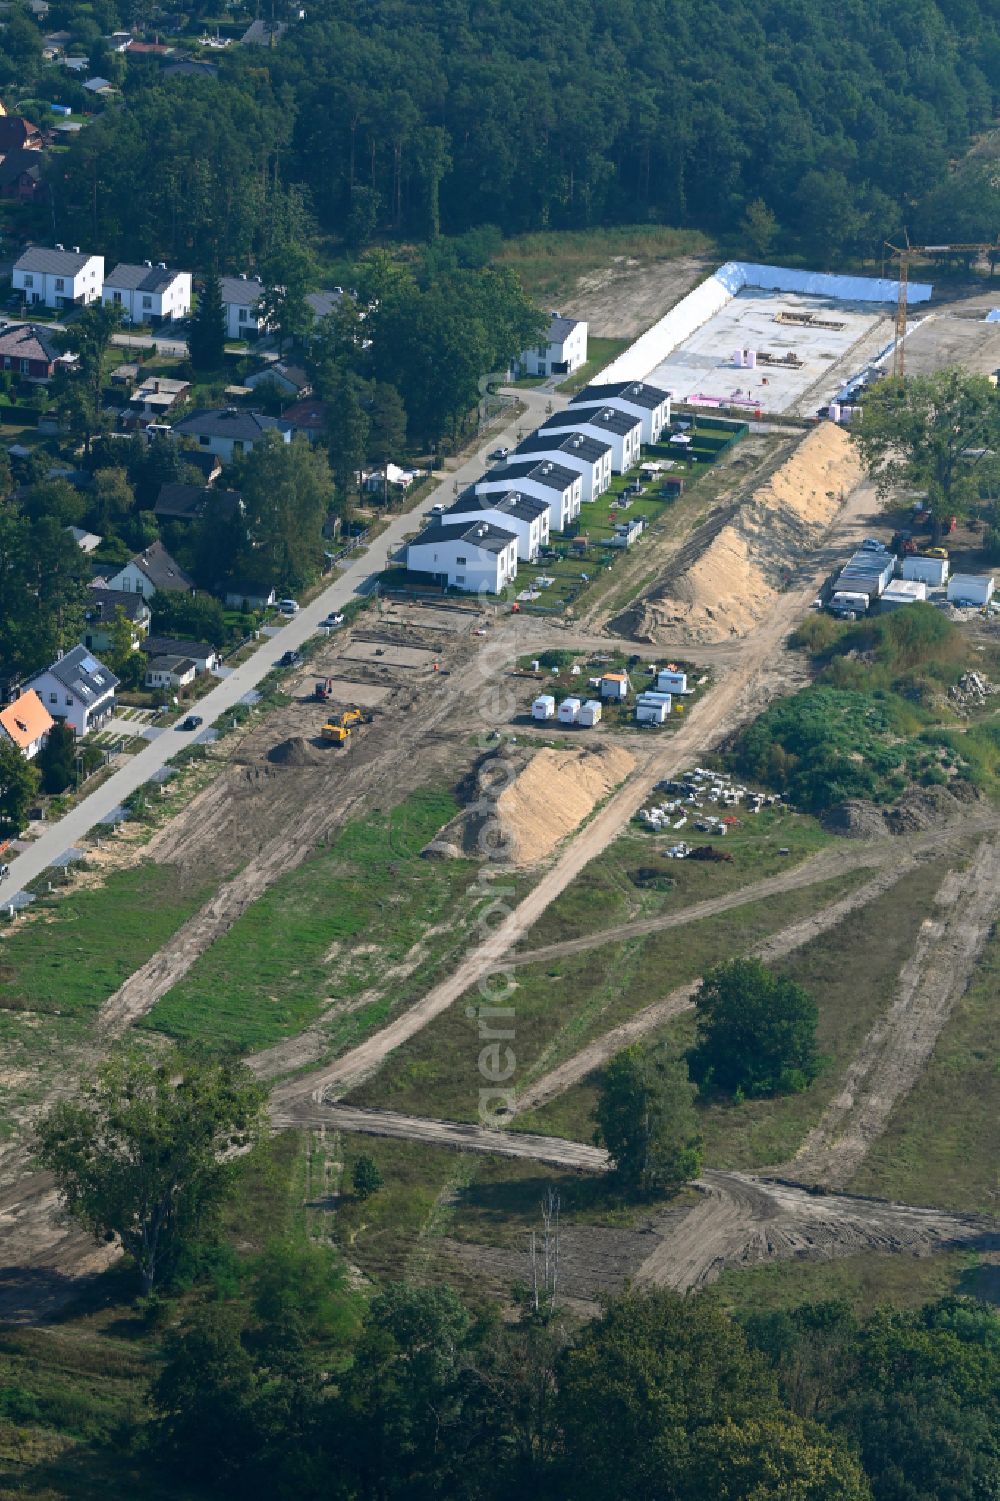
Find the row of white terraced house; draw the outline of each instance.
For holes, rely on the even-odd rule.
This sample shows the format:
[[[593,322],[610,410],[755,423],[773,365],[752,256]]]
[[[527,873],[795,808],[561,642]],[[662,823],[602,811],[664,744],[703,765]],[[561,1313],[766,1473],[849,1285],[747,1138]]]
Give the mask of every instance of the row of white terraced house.
[[[433,583],[470,592],[498,594],[516,578],[518,562],[535,562],[553,534],[566,532],[580,517],[583,504],[595,500],[608,489],[613,473],[625,474],[639,462],[643,444],[657,443],[670,420],[670,394],[643,382],[588,385],[563,411],[550,417],[529,437],[431,521],[407,547],[406,562],[409,573],[429,576]]]

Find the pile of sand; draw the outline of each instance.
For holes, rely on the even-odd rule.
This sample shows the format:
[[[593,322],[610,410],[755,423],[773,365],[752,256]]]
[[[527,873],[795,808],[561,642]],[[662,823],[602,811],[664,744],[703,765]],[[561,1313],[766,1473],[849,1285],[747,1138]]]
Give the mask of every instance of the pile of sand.
[[[682,632],[695,641],[706,643],[744,635],[766,617],[799,553],[816,545],[838,512],[844,498],[859,483],[863,469],[848,434],[832,423],[825,422],[809,433],[792,454],[748,500],[694,561],[678,576],[669,576],[620,621],[635,638],[653,641]]]
[[[268,759],[274,763],[291,767],[304,767],[316,765],[325,760],[325,751],[314,746],[302,736],[294,736],[272,747],[268,754]]]
[[[594,749],[568,750],[541,749],[533,753],[503,751],[484,759],[478,768],[468,806],[440,832],[422,853],[436,858],[476,857],[525,866],[544,860],[634,768],[635,758],[625,749],[610,745]]]

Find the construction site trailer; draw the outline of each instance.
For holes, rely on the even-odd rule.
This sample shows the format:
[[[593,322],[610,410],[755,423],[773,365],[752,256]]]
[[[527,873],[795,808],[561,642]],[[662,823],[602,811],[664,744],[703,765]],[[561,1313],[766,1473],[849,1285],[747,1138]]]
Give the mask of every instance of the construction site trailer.
[[[901,566],[901,575],[903,580],[919,580],[931,587],[942,587],[947,581],[949,573],[949,563],[946,558],[928,557],[920,555],[911,555],[903,559]]]
[[[642,723],[663,724],[669,715],[670,711],[669,705],[661,701],[652,701],[641,698],[636,703],[636,723]]]
[[[561,702],[558,709],[558,722],[568,724],[575,724],[578,719],[582,705],[580,699],[576,697],[568,697]]]
[[[905,605],[927,600],[927,584],[921,580],[898,579],[892,582],[880,597],[880,611],[886,612]]]
[[[660,670],[657,675],[657,689],[661,692],[676,693],[683,694],[687,692],[687,675],[683,672],[669,668]]]
[[[580,709],[577,722],[583,727],[594,727],[601,721],[603,710],[600,701],[592,699],[585,702]]]
[[[532,716],[534,720],[544,721],[555,717],[556,710],[555,698],[551,695],[541,695],[534,700],[532,707]]]
[[[949,602],[962,606],[982,606],[989,603],[994,593],[994,576],[988,575],[954,574],[948,582],[947,597]]]

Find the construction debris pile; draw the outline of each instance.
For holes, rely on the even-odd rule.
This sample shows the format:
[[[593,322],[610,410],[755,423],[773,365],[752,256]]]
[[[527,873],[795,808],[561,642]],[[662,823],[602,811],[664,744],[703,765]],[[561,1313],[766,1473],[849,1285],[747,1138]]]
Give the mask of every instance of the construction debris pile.
[[[778,469],[731,516],[698,556],[678,570],[668,569],[663,579],[618,618],[615,627],[634,638],[655,643],[683,637],[704,644],[745,635],[767,617],[800,557],[815,547],[862,476],[861,462],[848,434],[832,423],[823,423],[809,434]]]
[[[987,698],[996,692],[995,686],[981,673],[974,671],[968,671],[949,689],[949,696],[959,710],[968,710],[982,706]]]
[[[636,815],[637,820],[653,831],[675,831],[690,825],[696,831],[722,837],[740,821],[733,813],[718,815],[707,811],[710,804],[731,809],[740,805],[745,813],[757,814],[761,808],[781,803],[781,795],[756,792],[734,781],[731,775],[698,766],[676,778],[660,782],[656,789],[673,795],[660,803],[641,808]],[[663,852],[667,858],[715,858],[705,852],[711,846],[692,847],[682,841]]]

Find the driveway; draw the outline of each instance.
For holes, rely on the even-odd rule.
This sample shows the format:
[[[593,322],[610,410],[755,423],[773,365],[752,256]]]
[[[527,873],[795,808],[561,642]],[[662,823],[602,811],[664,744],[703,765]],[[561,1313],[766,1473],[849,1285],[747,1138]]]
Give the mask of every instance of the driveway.
[[[463,488],[481,476],[488,463],[486,454],[498,445],[515,446],[517,428],[527,433],[544,419],[548,401],[558,410],[566,404],[565,399],[546,392],[526,391],[516,393],[529,409],[517,423],[491,433],[465,462],[447,473],[433,493],[417,508],[394,517],[385,531],[316,598],[272,636],[263,636],[256,651],[227,675],[194,707],[206,728],[216,723],[262,681],[285,649],[300,649],[326,615],[371,592],[376,577],[403,545],[405,539],[420,527],[422,511],[434,503],[450,504],[454,490]],[[0,888],[0,906],[5,905],[67,850],[80,844],[93,827],[161,769],[178,752],[198,737],[175,726],[166,729],[103,784],[62,817],[48,826],[29,848],[9,861],[9,875]]]

